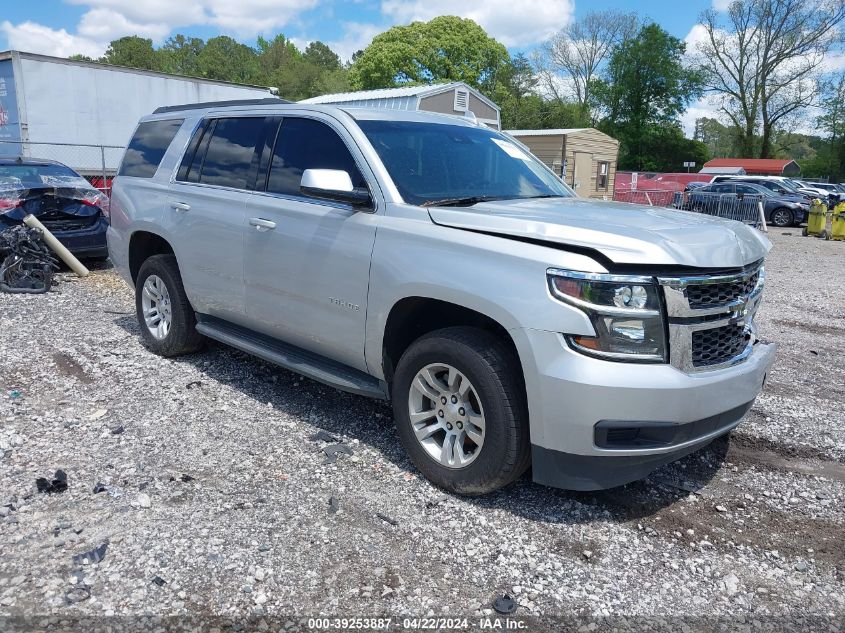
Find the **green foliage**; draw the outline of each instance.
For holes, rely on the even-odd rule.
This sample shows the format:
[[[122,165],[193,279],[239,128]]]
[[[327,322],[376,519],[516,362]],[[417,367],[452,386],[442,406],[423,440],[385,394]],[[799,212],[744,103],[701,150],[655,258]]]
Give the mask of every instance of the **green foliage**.
[[[598,127],[621,141],[619,167],[625,169],[656,169],[655,164],[666,164],[661,143],[668,143],[677,150],[681,150],[677,138],[684,139],[678,128],[679,118],[688,103],[701,94],[701,78],[696,71],[686,68],[682,60],[686,47],[682,41],[672,36],[655,23],[643,27],[636,36],[625,41],[614,50],[603,78],[594,82],[591,89],[594,104],[603,115]],[[702,148],[690,144],[683,152],[700,152]]]
[[[308,44],[303,54],[303,59],[307,62],[319,68],[329,71],[336,71],[341,70],[342,66],[339,56],[331,50],[329,46],[320,41],[316,41]]]
[[[703,117],[696,120],[693,138],[706,146],[711,157],[716,158],[724,158],[741,156],[742,132],[738,127],[725,125],[716,119]]]
[[[194,76],[200,76],[198,60],[206,43],[201,39],[178,34],[166,40],[163,46],[155,52],[159,60],[159,67],[164,72],[181,75]]]
[[[134,36],[126,36],[111,42],[104,56],[98,62],[149,70],[159,70],[158,58],[152,44],[151,39]]]
[[[218,36],[209,39],[197,57],[197,68],[199,75],[206,78],[250,84],[257,83],[260,79],[258,55],[255,49],[240,43],[228,36]]]
[[[154,49],[151,40],[133,36],[121,38],[112,42],[104,56],[96,60],[80,55],[73,55],[72,59],[114,64],[175,74],[241,83],[277,87],[282,97],[292,100],[299,100],[327,93],[349,90],[348,70],[330,47],[319,41],[310,43],[302,53],[291,40],[280,34],[269,40],[259,36],[255,49],[226,36],[215,37],[208,40],[177,34],[168,39],[160,48]]]
[[[428,22],[416,22],[403,26],[396,26],[376,36],[368,47],[356,57],[351,68],[351,84],[357,89],[389,88],[401,85],[461,81],[478,88],[493,84],[498,73],[509,60],[508,52],[504,46],[492,38],[474,21],[453,16],[440,16]]]

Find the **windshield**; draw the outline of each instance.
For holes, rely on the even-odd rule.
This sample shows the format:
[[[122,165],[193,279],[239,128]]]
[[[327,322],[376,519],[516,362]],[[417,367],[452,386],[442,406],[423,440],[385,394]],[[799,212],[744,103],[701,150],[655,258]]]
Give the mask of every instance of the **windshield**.
[[[575,193],[542,164],[501,134],[486,128],[423,122],[362,120],[359,125],[372,144],[405,201],[417,205],[457,204],[468,205],[485,200],[561,197],[573,197]]]
[[[791,181],[785,180],[776,181],[776,184],[790,192],[795,193],[797,192],[797,188]]]

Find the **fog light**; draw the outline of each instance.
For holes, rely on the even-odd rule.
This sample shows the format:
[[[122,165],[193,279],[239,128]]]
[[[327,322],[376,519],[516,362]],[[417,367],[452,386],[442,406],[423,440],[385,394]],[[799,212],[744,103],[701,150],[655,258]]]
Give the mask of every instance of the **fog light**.
[[[646,336],[644,324],[643,320],[633,320],[607,319],[609,331],[614,335],[632,341],[641,342],[645,341]]]

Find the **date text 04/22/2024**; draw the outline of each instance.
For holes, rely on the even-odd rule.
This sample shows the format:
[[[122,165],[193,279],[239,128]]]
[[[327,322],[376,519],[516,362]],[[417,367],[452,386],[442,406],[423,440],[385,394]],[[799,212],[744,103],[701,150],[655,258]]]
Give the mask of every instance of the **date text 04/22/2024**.
[[[527,629],[527,622],[516,618],[484,617],[476,619],[464,618],[451,618],[423,617],[421,618],[404,618],[400,620],[391,618],[310,618],[307,623],[309,629],[320,630],[387,630],[391,629],[410,630],[523,630]]]

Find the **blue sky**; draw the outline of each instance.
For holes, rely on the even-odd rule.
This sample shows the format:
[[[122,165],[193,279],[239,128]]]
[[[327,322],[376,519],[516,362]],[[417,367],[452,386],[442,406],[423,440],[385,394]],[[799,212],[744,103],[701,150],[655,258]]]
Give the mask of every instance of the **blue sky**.
[[[710,6],[710,0],[591,0],[461,0],[129,0],[39,0],[35,2],[0,0],[0,46],[50,54],[67,55],[77,52],[96,55],[112,39],[128,34],[144,35],[159,43],[169,35],[178,32],[207,38],[222,33],[253,43],[257,36],[283,33],[302,44],[317,39],[330,43],[345,57],[366,44],[374,34],[395,24],[451,13],[473,18],[513,51],[530,50],[567,21],[588,11],[612,8],[635,12],[653,19],[679,38],[687,37],[701,11]]]

